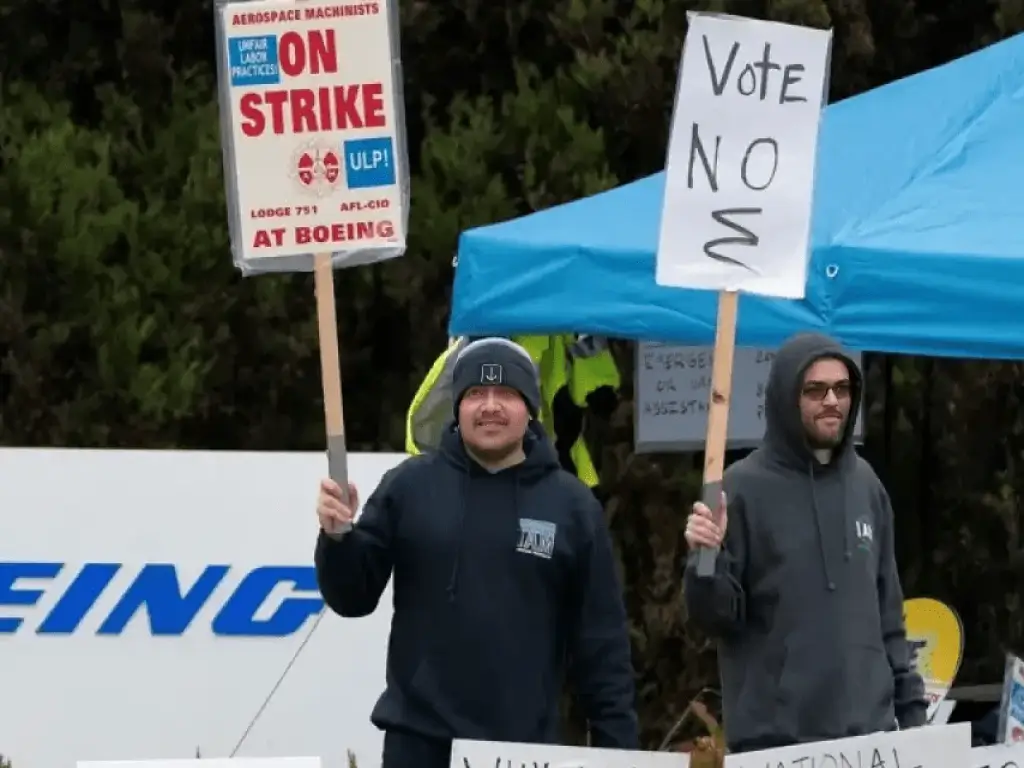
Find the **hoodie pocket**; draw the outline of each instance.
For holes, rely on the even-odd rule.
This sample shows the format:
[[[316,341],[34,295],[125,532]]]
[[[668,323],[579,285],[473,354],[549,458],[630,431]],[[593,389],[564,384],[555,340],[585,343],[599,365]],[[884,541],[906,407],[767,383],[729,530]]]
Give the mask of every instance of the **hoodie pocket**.
[[[775,730],[778,735],[792,738],[809,734],[834,737],[845,734],[848,708],[843,687],[848,684],[845,675],[847,662],[841,650],[833,652],[833,646],[822,646],[818,637],[806,633],[802,635],[789,635],[785,643],[785,651],[778,681],[775,714]]]
[[[753,741],[788,734],[789,708],[786,704],[786,672],[790,657],[784,637],[762,636],[726,663],[742,673],[725,726],[732,739],[739,741]],[[730,684],[727,680],[725,684],[727,694]]]
[[[886,653],[879,645],[865,644],[855,644],[847,649],[846,683],[851,711],[851,720],[865,732],[890,729],[895,718],[894,703],[895,681]]]

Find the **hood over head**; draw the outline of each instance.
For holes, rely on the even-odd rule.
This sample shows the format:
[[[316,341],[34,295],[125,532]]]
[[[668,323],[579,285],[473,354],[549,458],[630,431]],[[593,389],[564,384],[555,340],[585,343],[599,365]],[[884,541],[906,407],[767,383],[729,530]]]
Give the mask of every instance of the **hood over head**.
[[[839,359],[845,363],[850,373],[851,389],[851,406],[842,439],[836,450],[834,463],[854,454],[849,448],[854,435],[856,420],[859,414],[863,388],[863,375],[853,358],[837,341],[825,335],[814,333],[793,335],[780,347],[772,362],[765,395],[766,445],[785,464],[804,470],[813,459],[813,452],[807,440],[800,414],[800,399],[805,371],[816,361],[823,358]]]

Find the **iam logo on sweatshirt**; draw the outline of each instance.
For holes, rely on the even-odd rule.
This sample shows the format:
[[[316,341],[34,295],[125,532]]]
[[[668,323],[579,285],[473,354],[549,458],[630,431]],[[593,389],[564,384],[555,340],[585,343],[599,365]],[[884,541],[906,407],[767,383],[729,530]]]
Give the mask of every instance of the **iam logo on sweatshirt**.
[[[520,532],[516,552],[533,555],[547,559],[552,559],[557,532],[557,524],[525,518],[520,518],[519,523]]]
[[[855,525],[859,548],[870,552],[873,539],[873,527],[871,521],[866,518],[861,518],[856,521]]]

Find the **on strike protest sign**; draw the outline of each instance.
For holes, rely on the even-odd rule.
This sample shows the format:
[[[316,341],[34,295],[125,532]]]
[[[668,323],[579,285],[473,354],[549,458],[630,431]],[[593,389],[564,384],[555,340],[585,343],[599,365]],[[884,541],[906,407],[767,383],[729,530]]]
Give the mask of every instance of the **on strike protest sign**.
[[[369,0],[349,3],[320,0],[217,0],[215,15],[218,49],[218,77],[225,170],[233,259],[243,275],[263,272],[314,271],[329,475],[347,492],[347,462],[333,269],[377,262],[404,254],[410,194],[398,38],[397,0]]]
[[[221,3],[217,9],[221,111],[235,262],[243,272],[310,270],[312,253],[333,252],[336,266],[374,262],[404,253],[408,200],[404,116],[396,74],[398,57],[394,53],[397,34],[392,32],[387,2],[338,3],[319,0],[249,0]]]
[[[691,13],[683,50],[671,130],[656,265],[656,282],[663,286],[720,291],[705,450],[704,501],[713,509],[720,505],[739,291],[791,299],[804,298],[818,131],[828,78],[831,31],[724,15]],[[704,578],[713,575],[716,551],[698,551],[697,573]]]

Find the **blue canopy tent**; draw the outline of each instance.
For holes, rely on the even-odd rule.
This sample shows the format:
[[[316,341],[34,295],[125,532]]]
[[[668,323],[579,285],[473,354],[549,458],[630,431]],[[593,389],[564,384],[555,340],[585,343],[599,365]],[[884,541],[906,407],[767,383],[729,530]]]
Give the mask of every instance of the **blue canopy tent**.
[[[737,342],[746,346],[775,346],[794,331],[815,329],[830,333],[854,349],[942,356],[1024,359],[1024,34],[966,57],[827,107],[820,135],[808,288],[802,302],[741,296]],[[594,196],[509,221],[464,232],[460,240],[450,323],[451,335],[577,332],[631,339],[700,344],[713,343],[717,301],[714,293],[666,288],[656,285],[654,264],[664,180],[663,172]]]

